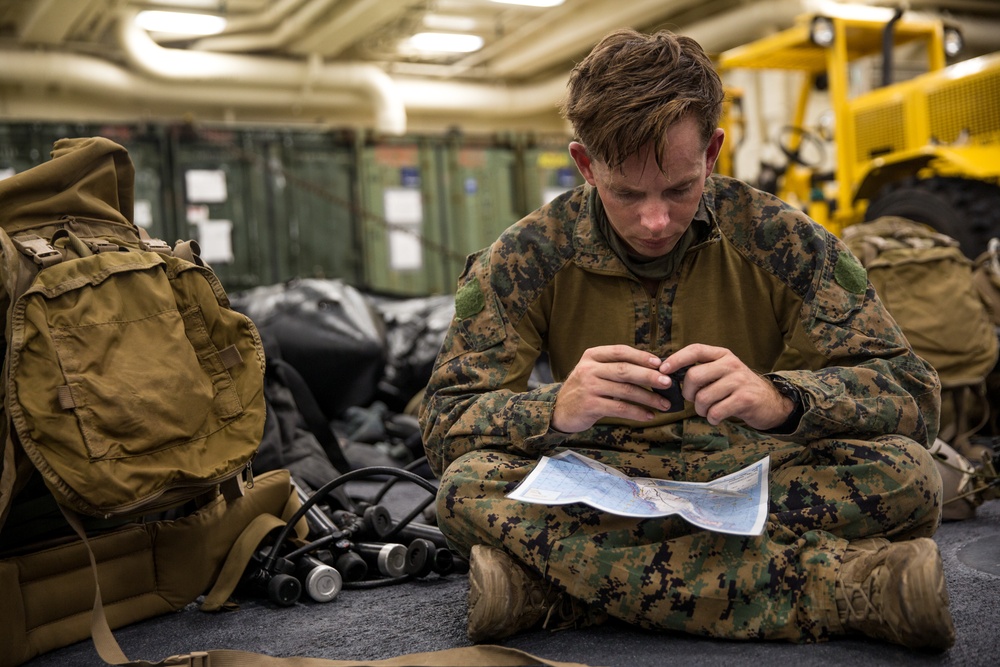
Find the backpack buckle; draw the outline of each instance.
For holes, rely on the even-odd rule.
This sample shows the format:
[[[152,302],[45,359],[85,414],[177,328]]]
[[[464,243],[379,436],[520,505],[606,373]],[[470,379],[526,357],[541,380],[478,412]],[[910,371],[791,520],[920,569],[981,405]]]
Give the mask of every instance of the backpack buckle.
[[[172,255],[173,253],[172,248],[163,240],[156,238],[147,238],[141,240],[145,250],[159,253],[160,254]]]
[[[34,235],[30,235],[23,237],[13,239],[14,243],[18,250],[30,258],[37,264],[43,268],[46,268],[62,261],[63,257],[62,253],[53,247],[49,242],[42,238]]]
[[[89,239],[84,242],[95,254],[106,252],[117,252],[121,250],[121,247],[117,244],[101,239]]]

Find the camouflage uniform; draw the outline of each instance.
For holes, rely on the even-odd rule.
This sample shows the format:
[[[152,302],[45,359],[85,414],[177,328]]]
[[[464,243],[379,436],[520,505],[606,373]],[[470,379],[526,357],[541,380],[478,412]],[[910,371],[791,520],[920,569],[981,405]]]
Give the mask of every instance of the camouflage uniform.
[[[935,372],[914,353],[877,298],[860,265],[840,241],[794,209],[733,179],[710,177],[693,223],[701,236],[652,297],[593,229],[589,185],[569,192],[512,226],[490,248],[470,257],[456,296],[456,315],[439,356],[420,411],[425,447],[433,470],[441,477],[437,516],[444,534],[462,551],[479,542],[504,549],[571,596],[636,625],[722,637],[817,641],[843,632],[834,603],[834,581],[848,542],[874,535],[896,540],[933,534],[939,522],[942,490],[939,474],[927,450],[937,433],[941,389]],[[730,419],[713,427],[688,404],[684,412],[659,414],[651,424],[606,418],[582,433],[564,434],[548,428],[559,386],[587,347],[623,342],[662,358],[693,342],[727,347],[754,370],[796,388],[802,398],[804,415],[791,433],[758,432]],[[548,507],[511,501],[503,497],[530,471],[539,456],[568,447],[636,476],[707,482],[770,455],[770,516],[761,537],[732,536],[696,529],[677,517],[643,520],[608,515],[582,505]],[[547,352],[556,383],[529,387],[529,376],[541,352]]]

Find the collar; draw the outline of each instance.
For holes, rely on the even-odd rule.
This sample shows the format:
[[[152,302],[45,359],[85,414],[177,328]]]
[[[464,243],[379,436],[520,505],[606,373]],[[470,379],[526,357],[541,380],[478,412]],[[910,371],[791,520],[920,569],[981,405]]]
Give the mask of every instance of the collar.
[[[581,204],[573,239],[576,251],[575,262],[582,268],[615,275],[629,275],[634,273],[606,239],[601,231],[597,216],[604,215],[596,188],[584,183],[581,194]],[[690,228],[692,236],[683,254],[697,249],[718,241],[721,236],[716,219],[714,209],[715,191],[711,176],[706,183],[705,189]],[[613,233],[608,223],[607,228]]]

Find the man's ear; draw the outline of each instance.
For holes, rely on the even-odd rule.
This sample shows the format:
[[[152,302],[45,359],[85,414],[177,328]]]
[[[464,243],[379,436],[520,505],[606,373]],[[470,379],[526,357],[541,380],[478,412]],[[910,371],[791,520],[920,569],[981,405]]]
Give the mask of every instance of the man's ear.
[[[581,143],[573,141],[569,145],[569,151],[579,171],[585,180],[589,185],[594,186],[595,184],[592,167],[592,162],[585,147]]]
[[[718,159],[724,142],[725,134],[723,128],[717,128],[714,133],[709,142],[706,151],[706,178],[711,174]]]

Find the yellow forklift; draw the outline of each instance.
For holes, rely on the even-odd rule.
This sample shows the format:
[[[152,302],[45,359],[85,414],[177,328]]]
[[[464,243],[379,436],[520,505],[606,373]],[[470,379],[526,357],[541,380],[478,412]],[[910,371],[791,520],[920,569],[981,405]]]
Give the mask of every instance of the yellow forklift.
[[[801,16],[792,28],[720,54],[716,62],[725,81],[735,70],[778,70],[802,76],[798,96],[790,118],[774,138],[788,162],[781,165],[763,164],[757,184],[802,207],[815,220],[839,236],[846,226],[890,214],[923,222],[958,240],[965,255],[975,258],[1000,231],[1000,52],[947,65],[962,47],[961,31],[941,20],[896,10],[883,13]],[[827,125],[806,126],[810,101],[823,92],[828,100]],[[896,69],[905,61],[908,76],[917,66],[921,72],[903,81]],[[721,173],[733,173],[735,166],[731,155],[719,165]],[[735,88],[730,112],[740,114],[741,93]],[[725,122],[735,127],[741,119],[730,116]],[[824,154],[834,150],[831,168]]]

